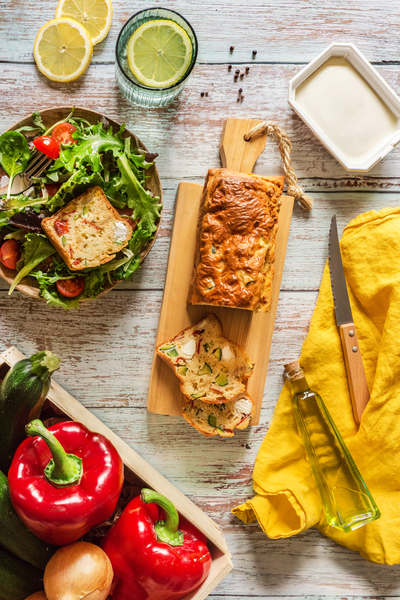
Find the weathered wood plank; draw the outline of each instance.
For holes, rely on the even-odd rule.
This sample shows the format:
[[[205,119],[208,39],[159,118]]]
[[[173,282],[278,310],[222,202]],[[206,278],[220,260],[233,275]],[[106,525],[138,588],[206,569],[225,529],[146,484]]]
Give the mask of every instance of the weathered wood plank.
[[[162,180],[204,178],[207,169],[220,164],[218,149],[224,120],[228,117],[263,119],[268,118],[274,120],[288,132],[293,144],[292,161],[297,174],[305,188],[316,191],[368,189],[387,191],[400,189],[398,166],[400,154],[400,145],[396,148],[367,174],[348,173],[322,146],[287,103],[288,82],[299,69],[298,65],[255,65],[243,82],[235,84],[225,65],[197,65],[186,88],[174,103],[163,109],[145,109],[131,106],[123,99],[115,82],[113,66],[92,65],[83,77],[69,84],[52,83],[39,73],[34,65],[0,64],[0,96],[2,104],[0,132],[35,110],[56,105],[75,104],[94,109],[107,115],[119,122],[123,122],[140,137],[150,151],[157,151],[160,155],[157,162]],[[274,175],[282,174],[281,160],[275,140],[268,139],[265,151],[257,162],[255,172]],[[378,67],[379,72],[395,90],[400,90],[400,70],[394,66]],[[24,95],[23,107],[21,107],[21,92],[19,85],[22,80],[29,93]],[[236,102],[239,86],[245,95],[243,102]],[[209,97],[200,98],[200,92],[209,90]]]
[[[369,563],[358,554],[337,544],[314,529],[289,539],[270,540],[255,523],[247,526],[230,513],[231,508],[251,496],[251,472],[257,450],[266,432],[266,427],[247,430],[229,440],[200,438],[196,434],[189,440],[173,418],[148,414],[145,421],[135,409],[121,409],[117,411],[109,409],[94,409],[96,416],[103,420],[149,462],[197,504],[221,526],[234,559],[234,570],[216,590],[216,594],[237,594],[247,598],[262,596],[295,596],[322,595],[347,597],[355,595],[376,596],[377,588],[381,596],[396,594],[398,587],[398,568]],[[179,460],[176,450],[179,446]]]
[[[181,13],[190,21],[199,38],[199,62],[252,62],[252,49],[257,50],[257,62],[308,62],[333,41],[353,41],[371,61],[398,61],[398,40],[400,31],[398,19],[398,7],[396,2],[383,3],[376,0],[329,0],[323,3],[316,0],[288,0],[278,3],[271,0],[254,0],[250,3],[237,0],[218,2],[207,0],[154,0],[150,6],[166,6]],[[35,36],[42,25],[54,17],[56,2],[36,2],[32,0],[3,2],[0,8],[0,38],[3,42],[0,49],[0,60],[32,62],[32,49]],[[116,39],[120,29],[130,16],[146,7],[136,0],[113,0],[114,12],[112,28],[107,38],[95,48],[93,62],[113,62]],[[229,47],[235,45],[234,54],[230,54]]]
[[[336,213],[340,236],[344,227],[351,219],[364,212],[398,206],[400,201],[400,193],[366,192],[333,193],[322,194],[310,193],[314,200],[314,207],[312,213],[305,213],[296,203],[292,219],[283,275],[281,289],[286,291],[293,290],[318,290],[324,265],[327,259],[329,226],[332,215]],[[163,289],[165,279],[170,239],[173,223],[176,191],[179,181],[165,180],[167,188],[164,195],[164,209],[162,225],[155,245],[139,271],[135,274],[132,282],[119,285],[116,291],[131,289],[147,290],[152,289]],[[8,285],[0,280],[0,290],[8,290]],[[16,291],[12,298],[20,293]]]
[[[104,406],[145,408],[155,336],[159,317],[162,295],[161,291],[119,292],[114,291],[97,299],[96,304],[87,302],[77,311],[66,312],[18,293],[10,299],[4,292],[0,293],[0,352],[13,344],[26,355],[32,354],[36,349],[46,348],[61,356],[63,364],[55,379],[75,397],[88,407]],[[285,359],[298,355],[302,341],[307,331],[316,298],[316,293],[284,293],[280,295],[271,354],[270,369],[267,381],[267,392],[264,396],[262,423],[268,421],[282,384],[282,364]],[[190,428],[182,420],[183,430],[192,433]]]

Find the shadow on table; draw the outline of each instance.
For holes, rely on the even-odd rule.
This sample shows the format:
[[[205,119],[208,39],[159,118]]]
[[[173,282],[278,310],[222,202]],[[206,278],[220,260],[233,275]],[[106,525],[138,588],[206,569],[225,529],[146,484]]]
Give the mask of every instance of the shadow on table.
[[[314,528],[290,538],[275,540],[269,539],[257,524],[243,525],[232,515],[229,520],[231,526],[235,531],[226,532],[229,549],[239,542],[234,537],[241,539],[235,555],[235,569],[233,577],[238,576],[241,581],[249,582],[245,590],[250,594],[270,593],[277,596],[288,595],[305,595],[339,597],[357,596],[380,597],[384,595],[396,595],[400,587],[400,565],[390,566],[371,563],[357,553],[339,545]]]

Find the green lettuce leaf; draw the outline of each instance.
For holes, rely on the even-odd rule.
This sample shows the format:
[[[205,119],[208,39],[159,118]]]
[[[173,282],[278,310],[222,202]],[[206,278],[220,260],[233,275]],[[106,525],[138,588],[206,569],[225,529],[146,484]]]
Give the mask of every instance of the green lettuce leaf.
[[[104,289],[105,275],[100,269],[96,269],[85,275],[85,283],[84,296],[91,298],[96,298]]]
[[[36,267],[40,263],[45,259],[56,253],[56,251],[45,235],[34,233],[26,235],[25,243],[23,244],[24,256],[24,266],[18,273],[13,281],[8,294],[11,295],[18,283]]]
[[[48,207],[51,212],[55,212],[59,208],[65,205],[66,203],[80,195],[90,187],[97,185],[104,188],[104,181],[99,173],[88,173],[84,167],[72,173],[71,177],[66,181],[64,182],[56,193],[48,202]]]
[[[10,197],[13,180],[17,174],[22,173],[25,169],[28,163],[30,156],[30,152],[28,144],[25,138],[21,133],[14,131],[5,131],[0,137],[0,164],[9,176],[9,182],[7,194],[7,198]]]
[[[45,286],[41,287],[41,294],[42,296],[50,306],[58,306],[63,308],[67,310],[75,309],[79,308],[79,298],[67,298],[62,296],[58,293],[56,289],[50,289]]]
[[[116,157],[124,150],[124,143],[122,135],[125,126],[122,126],[119,132],[114,135],[111,127],[107,130],[104,129],[102,121],[96,125],[78,130],[73,133],[73,138],[79,143],[63,148],[60,153],[60,157],[55,161],[55,167],[63,166],[69,171],[79,168],[83,165],[90,166],[94,172],[102,171],[101,153],[110,152]]]
[[[0,209],[4,209],[7,211],[13,211],[19,212],[27,207],[32,206],[36,206],[45,205],[47,201],[43,198],[32,198],[23,194],[18,194],[20,195],[10,196],[8,199],[4,197],[0,198]]]
[[[136,221],[140,221],[141,229],[154,233],[157,228],[156,221],[158,221],[161,215],[160,213],[162,206],[160,202],[160,198],[156,196],[153,197],[149,191],[144,189],[134,174],[130,164],[125,154],[118,157],[118,165],[120,170],[123,183],[126,189],[128,207],[133,209],[132,218]]]
[[[120,281],[124,279],[128,279],[139,269],[140,265],[140,256],[136,256],[128,261],[127,263],[117,269],[113,272],[113,276],[115,280]]]

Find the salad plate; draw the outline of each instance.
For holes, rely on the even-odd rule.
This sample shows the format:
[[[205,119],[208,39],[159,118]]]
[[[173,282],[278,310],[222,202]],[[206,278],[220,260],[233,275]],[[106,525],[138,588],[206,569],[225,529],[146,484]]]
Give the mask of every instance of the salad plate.
[[[72,145],[60,146],[60,157],[50,165],[36,184],[33,196],[44,195],[43,204],[33,203],[29,210],[39,213],[41,209],[47,209],[47,215],[54,214],[76,197],[92,186],[99,186],[104,190],[107,199],[122,216],[133,209],[133,219],[128,219],[134,230],[130,243],[117,254],[115,259],[97,268],[80,270],[75,274],[86,281],[84,291],[77,298],[63,297],[55,284],[58,277],[63,280],[71,279],[75,273],[69,270],[61,257],[55,252],[51,258],[55,263],[49,273],[43,272],[43,263],[39,264],[14,287],[32,297],[46,300],[48,304],[61,306],[66,309],[77,308],[80,302],[108,292],[138,269],[154,244],[160,227],[162,211],[162,188],[158,171],[146,147],[136,135],[101,113],[81,107],[62,106],[46,109],[25,117],[6,131],[20,131],[30,143],[35,137],[42,135],[43,131],[64,120],[73,112],[69,122],[79,127],[76,133],[77,141]],[[63,190],[67,181],[80,167],[85,176],[77,187],[72,186],[63,193],[53,192],[55,196],[49,198],[46,189],[50,189],[53,181]],[[127,186],[127,173],[122,173],[119,156],[127,163],[125,156],[141,182],[136,179],[133,187]],[[12,236],[22,247],[22,260],[29,252],[29,247],[24,249],[24,240],[29,239],[29,231],[25,231],[27,237],[23,238],[23,230],[16,230],[11,224]],[[0,261],[0,277],[12,286],[17,270],[8,268]],[[76,150],[97,136],[98,140],[91,145],[92,151],[84,156]],[[5,213],[1,198],[0,203],[0,240],[3,241],[2,231]],[[140,209],[135,206],[135,194],[128,194],[135,188],[145,196],[139,199]],[[37,114],[43,124],[42,131],[35,129],[38,122]],[[42,230],[38,235],[47,243],[46,235]],[[148,215],[143,207],[147,201],[149,208]],[[118,260],[121,266],[112,270]],[[21,270],[19,263],[16,269]]]

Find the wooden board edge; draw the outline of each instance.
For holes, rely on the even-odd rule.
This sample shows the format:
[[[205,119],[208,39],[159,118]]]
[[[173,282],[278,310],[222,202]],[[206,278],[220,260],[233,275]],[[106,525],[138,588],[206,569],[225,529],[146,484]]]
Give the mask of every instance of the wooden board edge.
[[[171,414],[171,412],[165,413],[158,408],[158,403],[154,400],[152,387],[153,379],[153,374],[157,366],[157,362],[159,359],[156,350],[156,346],[164,341],[159,339],[159,325],[169,308],[164,301],[165,290],[168,289],[169,283],[172,276],[172,270],[170,267],[171,250],[174,245],[175,238],[178,234],[175,227],[176,220],[176,216],[178,213],[178,203],[182,202],[183,195],[180,194],[181,187],[193,187],[197,188],[201,187],[201,184],[186,182],[180,182],[178,186],[176,195],[177,199],[175,210],[175,215],[170,244],[164,290],[159,318],[153,355],[152,365],[151,369],[147,403],[147,409],[150,413],[183,418],[181,410],[177,410],[175,414]]]
[[[233,564],[229,557],[224,554],[220,554],[220,556],[213,556],[213,560],[209,574],[207,578],[199,588],[190,594],[186,595],[182,600],[205,600],[210,594],[223,580],[233,569]]]
[[[290,232],[290,226],[294,204],[294,197],[290,196],[282,196],[281,200],[282,202],[279,217],[281,221],[278,220],[278,228],[276,240],[274,271],[274,278],[272,284],[272,299],[270,311],[265,316],[270,320],[272,329],[274,328],[283,274],[287,248],[288,240]],[[251,421],[250,425],[254,426],[259,424],[262,405],[262,398],[256,408],[256,413]],[[270,347],[266,349],[265,360],[269,367],[269,360],[273,336],[273,331],[272,331]],[[289,223],[288,227],[281,226],[285,221]],[[268,366],[267,368],[265,383],[268,375]]]
[[[102,434],[109,439],[119,452],[124,463],[154,490],[168,497],[176,507],[179,513],[192,522],[222,552],[230,558],[231,556],[221,529],[213,520],[148,463],[125,442],[52,379],[50,389],[47,398],[72,419],[83,423],[91,430]],[[14,347],[10,348],[0,355],[1,359],[10,366],[26,357]]]

